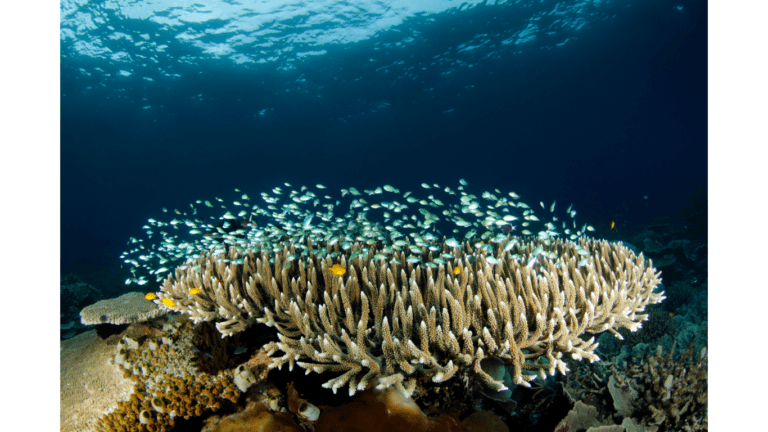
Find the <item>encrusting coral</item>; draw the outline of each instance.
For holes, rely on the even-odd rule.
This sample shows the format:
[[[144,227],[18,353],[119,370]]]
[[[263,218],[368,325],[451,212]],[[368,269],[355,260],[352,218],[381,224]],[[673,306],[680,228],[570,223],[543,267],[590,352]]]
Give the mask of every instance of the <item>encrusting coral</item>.
[[[453,417],[442,414],[437,417],[428,417],[413,400],[396,389],[390,388],[385,390],[367,389],[349,403],[337,408],[330,407],[326,408],[315,426],[315,432],[353,431],[382,432],[463,432],[467,430]]]
[[[214,375],[198,371],[189,359],[193,357],[191,323],[186,321],[163,324],[167,334],[159,339],[151,337],[141,340],[126,336],[120,340],[115,348],[114,364],[122,368],[126,377],[136,382],[133,394],[128,401],[118,403],[118,407],[98,420],[96,431],[170,431],[179,418],[190,419],[236,404],[242,392],[235,384],[232,370],[226,370]]]
[[[261,403],[254,401],[249,401],[243,411],[209,423],[201,432],[243,432],[247,431],[262,432],[302,432],[302,429],[298,427],[289,414],[281,412],[273,412]]]
[[[105,412],[115,409],[120,401],[128,400],[133,392],[134,382],[124,377],[122,371],[107,362],[115,356],[115,342],[121,337],[116,335],[105,339],[100,338],[95,330],[91,330],[60,343],[60,432],[94,432],[96,423]]]
[[[380,390],[393,385],[410,394],[416,384],[415,375],[424,374],[439,383],[452,377],[460,367],[471,369],[473,375],[496,392],[507,388],[482,370],[479,362],[491,355],[512,366],[513,384],[528,386],[533,379],[568,371],[563,354],[578,360],[598,361],[594,339],[582,340],[581,335],[609,331],[621,340],[618,327],[637,331],[648,315],[642,314],[647,305],[662,302],[664,295],[653,291],[660,282],[659,275],[644,258],[620,244],[583,238],[577,242],[557,239],[522,241],[514,237],[494,246],[440,243],[409,245],[431,261],[433,253],[453,256],[440,265],[417,265],[400,250],[385,258],[375,245],[354,243],[344,250],[337,244],[328,244],[329,256],[309,255],[297,260],[293,243],[269,254],[229,247],[225,255],[204,253],[166,279],[155,301],[159,306],[189,315],[193,322],[213,321],[224,336],[233,335],[258,322],[277,328],[279,341],[266,345],[271,355],[279,350],[285,354],[273,358],[270,367],[299,366],[309,371],[343,373],[323,384],[334,391],[348,385],[350,395],[374,383]],[[306,250],[315,250],[310,240]]]

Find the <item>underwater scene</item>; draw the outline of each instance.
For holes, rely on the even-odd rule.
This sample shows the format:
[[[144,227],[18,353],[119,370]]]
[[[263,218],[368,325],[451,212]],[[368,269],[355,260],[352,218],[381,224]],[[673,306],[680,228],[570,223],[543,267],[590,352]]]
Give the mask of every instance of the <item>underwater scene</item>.
[[[317,1],[267,0],[259,1],[63,0],[60,5],[61,172],[60,431],[288,431],[614,432],[708,431],[707,3],[693,0]]]

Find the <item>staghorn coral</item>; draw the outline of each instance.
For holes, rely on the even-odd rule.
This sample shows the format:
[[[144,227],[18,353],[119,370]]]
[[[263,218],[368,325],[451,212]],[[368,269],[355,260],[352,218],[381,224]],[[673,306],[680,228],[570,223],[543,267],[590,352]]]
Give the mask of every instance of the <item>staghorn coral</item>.
[[[522,242],[515,237],[494,247],[490,245],[451,247],[444,242],[409,247],[432,260],[433,250],[454,256],[444,264],[431,266],[414,264],[402,250],[383,260],[374,245],[353,244],[344,251],[337,245],[327,245],[333,252],[323,259],[314,254],[296,261],[295,245],[289,244],[271,255],[230,247],[225,255],[207,253],[179,268],[165,281],[155,301],[158,305],[174,304],[172,310],[188,314],[194,322],[213,321],[225,337],[242,331],[258,321],[278,330],[279,342],[267,344],[270,355],[281,350],[285,355],[274,357],[270,367],[299,366],[309,371],[343,373],[323,384],[334,391],[348,385],[350,395],[374,383],[381,389],[394,385],[410,395],[416,383],[412,375],[422,373],[439,383],[452,377],[460,367],[470,368],[477,379],[498,392],[508,388],[481,369],[481,361],[491,355],[512,366],[513,383],[526,386],[535,378],[568,371],[563,355],[596,362],[594,337],[584,341],[580,335],[608,331],[622,340],[618,327],[637,331],[648,317],[642,313],[647,305],[662,302],[664,294],[652,292],[660,281],[658,273],[640,256],[620,244],[583,238],[578,241],[551,240]],[[306,250],[314,250],[310,240]]]
[[[674,346],[665,356],[660,345],[653,355],[649,355],[636,364],[629,364],[622,368],[614,367],[614,372],[609,379],[608,387],[618,414],[626,418],[632,418],[637,423],[651,428],[658,427],[659,432],[670,431],[708,431],[707,409],[708,391],[708,357],[705,347],[697,354],[692,343],[686,350],[676,356]]]

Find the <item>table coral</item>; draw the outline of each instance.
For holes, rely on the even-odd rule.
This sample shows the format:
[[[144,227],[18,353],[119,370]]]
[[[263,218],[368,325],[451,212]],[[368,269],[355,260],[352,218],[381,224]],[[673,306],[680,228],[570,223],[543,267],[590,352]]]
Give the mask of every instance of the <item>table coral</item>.
[[[88,325],[103,324],[107,323],[112,324],[128,324],[145,321],[164,315],[169,311],[156,307],[154,303],[145,299],[144,294],[139,292],[131,292],[112,299],[101,300],[82,309],[80,313],[82,324]]]
[[[471,368],[473,375],[495,391],[503,391],[508,387],[483,371],[479,363],[491,355],[512,366],[512,383],[529,387],[533,379],[568,371],[564,357],[597,361],[594,338],[583,340],[580,335],[608,331],[620,339],[619,327],[637,331],[647,317],[645,307],[663,301],[664,295],[653,291],[660,282],[659,273],[640,256],[620,244],[583,238],[577,242],[558,240],[520,242],[514,239],[497,244],[494,258],[487,249],[439,240],[420,251],[428,257],[441,251],[451,261],[434,267],[413,265],[402,251],[385,261],[376,258],[378,249],[354,242],[345,252],[337,244],[328,249],[339,255],[338,262],[331,258],[309,257],[300,263],[295,260],[297,245],[287,245],[272,256],[229,248],[225,254],[205,253],[166,279],[155,303],[172,298],[175,310],[189,315],[194,322],[214,321],[224,336],[232,336],[259,322],[278,329],[279,342],[267,344],[270,355],[281,350],[284,354],[273,358],[271,367],[299,366],[309,371],[341,373],[322,385],[333,390],[347,386],[351,395],[372,384],[382,388],[393,386],[410,393],[415,385],[415,375],[424,374],[439,383],[450,379],[460,367]],[[461,266],[459,275],[445,270]],[[190,287],[202,290],[199,294],[189,295]],[[345,270],[343,275],[333,270],[337,265]]]

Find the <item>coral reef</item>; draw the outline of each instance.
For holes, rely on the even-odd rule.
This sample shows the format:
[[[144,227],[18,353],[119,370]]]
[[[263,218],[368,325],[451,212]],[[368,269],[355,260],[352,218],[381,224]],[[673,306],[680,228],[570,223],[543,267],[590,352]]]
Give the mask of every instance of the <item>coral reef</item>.
[[[706,349],[702,349],[699,353],[694,353],[692,345],[676,357],[674,347],[665,356],[660,345],[653,355],[648,356],[642,361],[620,368],[616,368],[608,383],[608,388],[614,401],[614,405],[620,415],[637,419],[638,424],[649,426],[658,426],[660,432],[669,431],[707,430],[707,407],[708,391],[707,358]]]
[[[164,337],[148,337],[143,340],[125,336],[119,341],[115,349],[114,364],[122,368],[126,377],[135,381],[135,391],[128,401],[120,402],[115,410],[98,420],[97,431],[170,431],[179,418],[187,419],[200,416],[227,407],[232,408],[242,394],[234,382],[233,371],[226,370],[214,376],[197,370],[190,360],[193,356],[191,323],[186,320],[174,321],[163,323]]]
[[[112,324],[128,324],[145,321],[164,315],[169,311],[156,307],[154,303],[146,299],[144,293],[134,292],[130,292],[116,298],[99,301],[82,309],[80,313],[81,323],[87,325],[103,324],[107,323]]]
[[[622,242],[606,242],[584,236],[595,228],[575,223],[576,211],[569,207],[565,218],[555,214],[555,204],[539,203],[553,222],[542,221],[512,192],[507,199],[497,190],[472,196],[463,180],[457,191],[423,183],[429,194],[424,199],[388,186],[360,192],[353,188],[341,190],[351,203],[343,215],[333,213],[342,206],[340,199],[316,194],[306,187],[260,194],[267,206],[256,205],[243,193],[222,216],[206,218],[205,209],[228,208],[200,200],[170,221],[148,220],[146,236],[161,235],[162,241],[153,245],[131,238],[132,249],[121,256],[132,272],[131,284],[162,283],[159,292],[133,293],[127,303],[115,298],[83,309],[83,323],[132,322],[127,329],[108,325],[122,334],[105,339],[112,365],[101,362],[121,379],[120,397],[104,400],[101,418],[71,408],[72,391],[85,385],[67,374],[67,416],[71,411],[88,420],[67,419],[68,430],[133,431],[201,430],[222,432],[248,430],[295,432],[352,431],[540,431],[577,432],[706,430],[706,354],[696,354],[706,341],[706,247],[663,220],[636,238],[644,253]],[[675,301],[652,307],[665,299],[659,271],[652,264],[663,265]],[[676,343],[694,343],[683,355],[667,349]],[[445,205],[438,196],[455,195],[459,202]],[[441,230],[453,225],[455,238],[444,238]],[[377,199],[386,192],[396,199]],[[648,348],[664,346],[648,356]]]
[[[708,431],[707,419],[708,381],[706,348],[696,352],[692,344],[682,352],[673,348],[664,354],[660,344],[652,355],[647,353],[638,359],[619,364],[578,365],[575,372],[568,376],[565,391],[575,402],[574,408],[558,426],[597,431],[599,426],[619,426],[628,431]]]
[[[508,388],[482,370],[479,362],[492,355],[513,366],[512,383],[527,386],[534,378],[568,371],[562,355],[596,361],[594,338],[583,340],[581,334],[609,331],[619,338],[618,327],[636,331],[648,316],[641,314],[648,305],[663,301],[663,293],[652,292],[659,283],[659,274],[640,257],[619,244],[583,239],[578,242],[557,240],[499,243],[495,252],[500,259],[493,258],[485,248],[475,249],[469,243],[452,247],[443,242],[422,246],[420,253],[432,257],[430,246],[452,259],[440,266],[414,266],[401,251],[386,260],[377,259],[379,250],[352,243],[345,253],[338,245],[328,247],[341,257],[336,264],[331,258],[309,257],[304,261],[296,261],[293,244],[272,256],[231,248],[226,256],[203,253],[197,261],[181,267],[165,281],[155,303],[189,315],[194,322],[217,320],[216,326],[223,335],[233,335],[258,322],[276,327],[281,341],[267,345],[271,354],[279,350],[286,354],[273,359],[272,367],[297,365],[312,372],[343,372],[323,385],[334,390],[347,385],[350,395],[374,382],[381,389],[394,385],[410,394],[416,384],[410,375],[421,371],[438,383],[449,379],[461,367],[471,367],[476,377],[496,392]],[[336,266],[343,268],[345,274],[330,270]]]

